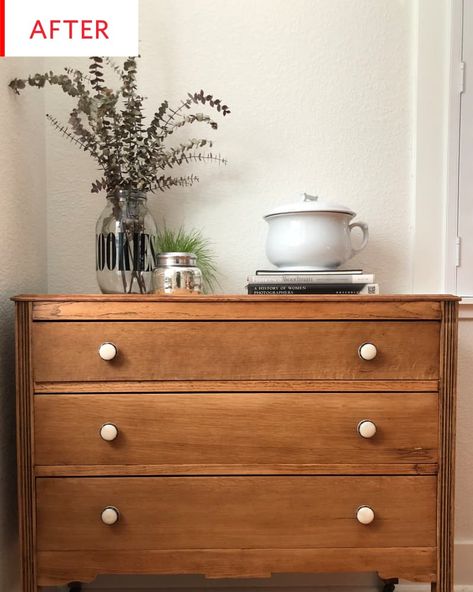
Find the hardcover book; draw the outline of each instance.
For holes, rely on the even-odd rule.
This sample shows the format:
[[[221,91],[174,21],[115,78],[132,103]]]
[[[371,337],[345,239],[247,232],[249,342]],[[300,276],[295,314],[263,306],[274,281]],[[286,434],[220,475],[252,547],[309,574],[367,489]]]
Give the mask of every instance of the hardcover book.
[[[305,274],[297,272],[298,273],[288,273],[270,274],[266,275],[262,274],[250,275],[246,278],[249,284],[339,284],[367,284],[374,283],[374,274],[318,274]]]
[[[325,284],[313,283],[299,284],[281,283],[277,284],[251,283],[247,285],[248,294],[284,295],[307,294],[367,294],[372,295],[379,294],[379,285],[374,283],[362,284]]]

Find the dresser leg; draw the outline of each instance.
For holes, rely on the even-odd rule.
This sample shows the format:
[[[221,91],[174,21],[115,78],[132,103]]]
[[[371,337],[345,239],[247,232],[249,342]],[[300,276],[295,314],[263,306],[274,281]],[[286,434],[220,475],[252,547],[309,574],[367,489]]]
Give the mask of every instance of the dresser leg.
[[[383,592],[394,592],[396,584],[398,584],[399,579],[395,578],[391,579],[383,580],[384,582]]]
[[[82,583],[80,582],[72,582],[68,584],[69,592],[81,592],[82,590]]]

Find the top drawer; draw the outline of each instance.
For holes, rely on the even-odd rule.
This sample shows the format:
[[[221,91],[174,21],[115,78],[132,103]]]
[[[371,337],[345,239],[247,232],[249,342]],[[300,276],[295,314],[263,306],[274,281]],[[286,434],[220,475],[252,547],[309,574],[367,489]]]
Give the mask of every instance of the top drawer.
[[[170,380],[281,380],[352,379],[411,379],[426,380],[438,378],[440,323],[433,321],[219,321],[214,322],[182,321],[57,322],[34,322],[33,327],[33,369],[35,382]],[[369,362],[360,358],[357,350],[363,343],[373,343],[377,349],[377,356]],[[111,342],[117,347],[117,356],[106,362],[99,355],[99,346],[105,342]]]

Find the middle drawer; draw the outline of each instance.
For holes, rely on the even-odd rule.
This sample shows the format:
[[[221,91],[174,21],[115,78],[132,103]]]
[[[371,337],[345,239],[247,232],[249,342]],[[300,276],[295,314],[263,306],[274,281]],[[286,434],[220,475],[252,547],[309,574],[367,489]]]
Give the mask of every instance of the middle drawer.
[[[438,396],[432,393],[246,393],[196,394],[41,395],[34,397],[35,441],[35,465],[215,465],[310,464],[368,463],[436,463],[438,459]],[[371,421],[366,434],[372,437],[362,437],[358,428],[362,421]],[[100,431],[104,424],[112,426]]]

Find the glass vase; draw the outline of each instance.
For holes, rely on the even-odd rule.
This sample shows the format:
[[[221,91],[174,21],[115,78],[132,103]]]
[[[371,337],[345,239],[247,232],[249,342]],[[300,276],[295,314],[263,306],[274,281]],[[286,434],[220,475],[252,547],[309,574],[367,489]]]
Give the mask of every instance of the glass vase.
[[[104,294],[133,293],[149,293],[152,288],[152,273],[155,262],[155,252],[154,243],[157,232],[157,225],[147,206],[146,193],[130,190],[118,190],[107,196],[107,203],[97,222],[96,231],[96,268],[98,285]]]

